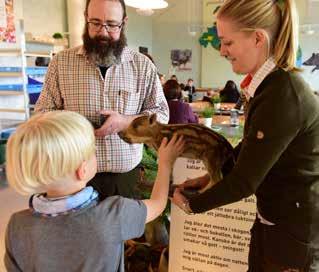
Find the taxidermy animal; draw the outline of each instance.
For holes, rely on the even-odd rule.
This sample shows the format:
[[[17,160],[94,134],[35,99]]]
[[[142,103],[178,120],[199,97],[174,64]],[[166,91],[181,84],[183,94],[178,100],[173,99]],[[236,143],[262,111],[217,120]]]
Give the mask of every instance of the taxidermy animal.
[[[197,124],[170,124],[168,125],[162,124],[156,121],[156,114],[151,114],[153,115],[139,117],[132,121],[127,129],[119,133],[119,136],[128,143],[144,143],[158,151],[163,137],[172,138],[173,134],[182,135],[185,142],[185,148],[181,156],[186,158],[202,160],[210,176],[211,184],[206,189],[210,187],[222,179],[222,174],[221,169],[225,162],[230,160],[233,165],[234,161],[234,155],[233,148],[229,142],[221,135],[203,125]]]

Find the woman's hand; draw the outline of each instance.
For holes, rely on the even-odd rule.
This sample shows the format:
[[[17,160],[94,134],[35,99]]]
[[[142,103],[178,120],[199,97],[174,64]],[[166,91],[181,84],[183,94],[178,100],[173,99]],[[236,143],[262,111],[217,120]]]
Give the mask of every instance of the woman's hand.
[[[182,190],[180,188],[176,188],[174,192],[173,197],[171,200],[171,201],[186,213],[188,214],[192,214],[192,211],[190,207],[189,208],[189,203],[187,198],[183,195]]]
[[[192,179],[190,179],[181,184],[177,187],[176,188],[173,194],[172,202],[176,205],[186,213],[188,214],[192,214],[192,211],[189,205],[189,203],[186,192],[189,189],[194,189],[198,191],[205,188],[208,184],[210,180],[210,177],[207,173],[206,175]]]
[[[179,188],[182,190],[184,190],[188,188],[193,189],[201,190],[205,188],[208,184],[210,180],[210,176],[207,174],[206,174],[203,176],[192,179],[189,179],[187,180],[183,183],[179,185]]]

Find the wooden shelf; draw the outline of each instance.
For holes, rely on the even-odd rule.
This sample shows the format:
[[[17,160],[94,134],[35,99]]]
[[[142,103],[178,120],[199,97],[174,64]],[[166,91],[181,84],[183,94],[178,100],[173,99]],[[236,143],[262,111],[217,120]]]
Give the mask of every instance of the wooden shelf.
[[[0,112],[9,112],[22,113],[26,113],[26,110],[24,109],[20,109],[6,108],[0,108]]]
[[[29,39],[31,40],[27,39],[26,42],[27,43],[41,44],[46,45],[52,45],[56,44],[54,42],[46,41],[40,41]]]
[[[11,90],[3,91],[4,90],[0,91],[0,96],[7,96],[18,95],[16,96],[24,95],[23,91],[22,90],[20,91],[15,91]]]
[[[22,72],[0,72],[0,77],[17,77],[22,76]]]
[[[24,56],[25,55],[27,57],[51,57],[51,53],[49,52],[25,52]]]
[[[45,57],[51,59],[55,44],[50,42],[31,40],[25,37],[23,20],[21,19],[18,27],[20,35],[19,42],[21,43],[14,46],[0,49],[0,55],[2,66],[9,67],[8,69],[2,68],[2,72],[0,72],[0,79],[3,81],[2,86],[2,90],[0,90],[0,99],[3,100],[0,109],[1,120],[11,118],[20,120],[21,118],[28,119],[30,115],[30,111],[32,111],[35,105],[30,105],[30,98],[27,89],[28,80],[27,75],[27,70],[33,61],[32,58],[41,57]],[[14,61],[11,61],[10,57],[15,57]],[[19,67],[21,69],[10,69]],[[3,112],[8,113],[12,114],[3,114]],[[20,84],[21,88],[16,85]],[[24,116],[21,116],[23,112]]]
[[[21,56],[21,49],[17,48],[19,49],[0,49],[0,56]]]

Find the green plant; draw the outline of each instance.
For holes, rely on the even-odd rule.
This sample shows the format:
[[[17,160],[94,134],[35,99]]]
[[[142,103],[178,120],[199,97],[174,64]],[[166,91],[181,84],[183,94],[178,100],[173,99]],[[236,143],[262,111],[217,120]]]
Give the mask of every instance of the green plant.
[[[143,199],[147,199],[150,198],[153,187],[154,182],[156,178],[158,170],[157,156],[157,152],[152,148],[144,146],[143,151],[143,155],[142,159],[141,164],[143,168],[143,173],[139,183],[138,189]],[[155,225],[163,225],[166,230],[166,235],[168,235],[169,229],[169,223],[170,223],[168,218],[170,214],[170,201],[168,201],[165,209],[162,214],[158,219],[153,221],[153,223],[148,223],[146,226],[145,235],[146,237],[146,232],[153,233],[158,226]],[[156,243],[156,240],[154,236],[151,241]]]
[[[51,36],[55,39],[62,39],[63,37],[64,36],[60,33],[57,32],[55,33]]]
[[[142,159],[141,164],[144,170],[144,174],[143,181],[146,184],[151,186],[147,186],[141,190],[141,191],[143,198],[149,198],[151,194],[152,187],[156,177],[158,169],[157,158],[157,154],[155,150],[144,146],[143,151],[143,155]]]
[[[214,104],[221,103],[221,98],[218,96],[214,96],[211,98],[211,102]]]
[[[201,117],[207,118],[211,118],[214,114],[214,108],[212,107],[208,107],[204,108],[204,109],[201,114],[203,116]]]

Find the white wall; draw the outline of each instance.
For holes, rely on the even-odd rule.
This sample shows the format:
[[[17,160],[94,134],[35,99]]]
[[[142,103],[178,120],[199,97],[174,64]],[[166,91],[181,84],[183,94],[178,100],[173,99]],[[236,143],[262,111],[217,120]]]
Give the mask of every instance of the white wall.
[[[223,86],[228,79],[231,79],[238,83],[240,82],[243,77],[235,75],[232,71],[231,66],[225,59],[220,57],[218,52],[210,46],[202,49],[202,86],[217,87]],[[297,7],[300,19],[300,24],[311,23],[315,23],[319,24],[319,20],[318,16],[319,12],[319,3],[314,2],[311,7],[307,6],[308,1],[302,0],[296,0]],[[318,33],[312,36],[301,34],[300,35],[300,43],[303,54],[303,61],[307,60],[313,53],[319,53],[319,35]],[[313,90],[319,90],[319,72],[317,69],[314,73],[310,73],[314,66],[302,66],[304,70],[302,74],[305,80],[309,83]],[[208,0],[204,0],[203,9],[203,19],[204,25],[211,26],[213,21],[212,12],[218,4],[214,5],[208,5],[206,4],[213,1]]]
[[[129,46],[137,50],[139,46],[148,47],[150,53],[153,57],[161,73],[168,75],[176,72],[180,82],[184,82],[190,77],[194,78],[196,86],[207,87],[222,87],[228,79],[232,79],[239,84],[242,77],[235,75],[232,71],[231,66],[225,59],[220,57],[218,52],[209,45],[207,48],[201,47],[198,41],[199,35],[193,37],[189,35],[188,28],[190,21],[190,13],[198,22],[202,21],[204,26],[211,26],[213,22],[212,13],[215,7],[209,3],[214,1],[206,0],[168,0],[169,8],[158,11],[153,15],[149,17],[138,15],[133,8],[128,7],[128,12],[129,20],[126,32]],[[62,32],[67,31],[66,0],[14,0],[15,7],[16,19],[24,17],[25,30],[37,35],[46,34],[52,35],[55,32]],[[170,53],[171,49],[191,49],[193,54],[192,57],[192,71],[174,71],[170,70],[171,66]],[[319,14],[319,4],[314,2],[314,8],[308,9],[306,0],[296,0],[297,6],[299,11],[301,24],[308,23],[310,19],[312,23],[319,23],[319,18],[314,14]],[[319,39],[318,35],[310,36],[300,35],[300,42],[303,52],[303,60],[308,59],[312,53],[319,53]],[[303,76],[315,90],[319,90],[319,70],[311,74],[313,67],[305,66]],[[82,28],[82,21],[77,24],[78,26],[77,35],[81,42]],[[82,18],[85,0],[67,0],[70,2],[80,2],[83,7],[80,12]],[[190,1],[196,4],[196,10],[190,10]],[[73,10],[80,6],[77,4],[68,8]]]
[[[302,58],[303,62],[310,58],[311,57],[313,53],[315,53],[319,54],[319,35],[317,32],[317,34],[309,36],[310,35],[301,35],[300,44],[300,45],[302,49]],[[319,70],[314,70],[316,71],[312,72],[315,66],[304,66],[303,64],[302,69],[303,69],[302,74],[303,77],[308,83],[313,90],[319,92]]]
[[[36,35],[47,35],[52,36],[56,32],[63,32],[67,31],[67,19],[66,0],[23,0],[23,16],[24,20],[25,32],[30,32]]]
[[[128,7],[127,6],[128,23],[126,29],[126,33],[128,42],[128,46],[138,51],[138,47],[140,46],[147,47],[149,51],[148,51],[152,56],[152,17],[138,15],[135,10],[135,9]]]
[[[319,2],[313,2],[310,7],[306,5],[307,1],[303,0],[297,0],[296,2],[300,19],[300,24],[319,24],[319,16],[318,18],[319,10]],[[300,46],[302,50],[302,60],[303,62],[310,58],[313,53],[319,53],[319,33],[317,32],[314,35],[307,35],[301,32],[300,35]],[[302,74],[303,77],[308,83],[313,90],[319,92],[319,70],[312,72],[315,66],[302,66],[303,71]],[[318,27],[317,30],[318,32],[319,28]]]
[[[67,18],[69,37],[69,47],[74,47],[82,44],[82,35],[84,27],[85,22],[84,13],[86,0],[67,0]]]
[[[222,88],[228,80],[232,80],[239,84],[243,77],[235,74],[232,70],[231,65],[224,57],[221,57],[219,52],[210,45],[205,48],[203,46],[202,53],[202,63],[201,67],[202,83],[202,87]],[[203,0],[203,24],[207,27],[211,27],[215,20],[213,13],[216,7],[221,4],[210,4],[213,2],[209,0]]]
[[[67,32],[70,27],[70,45],[75,46],[82,43],[82,35],[84,24],[84,18],[85,0],[23,0],[23,14],[25,27],[25,31],[37,35],[47,34],[51,36],[54,32]],[[144,46],[149,48],[150,52],[152,51],[152,18],[137,15],[134,9],[128,7],[127,10],[129,21],[126,32],[129,46],[137,50],[139,46]]]
[[[153,57],[161,73],[165,74],[167,79],[172,74],[176,74],[178,78],[179,82],[186,82],[189,77],[194,79],[195,86],[201,86],[201,49],[198,41],[198,37],[193,37],[189,35],[188,31],[187,16],[188,12],[186,2],[186,0],[170,0],[168,8],[160,12],[153,17]],[[177,71],[170,70],[171,66],[170,54],[172,49],[192,49],[192,71]],[[201,11],[201,1],[196,0],[200,6],[199,10]],[[201,14],[196,14],[196,16],[201,18]]]

